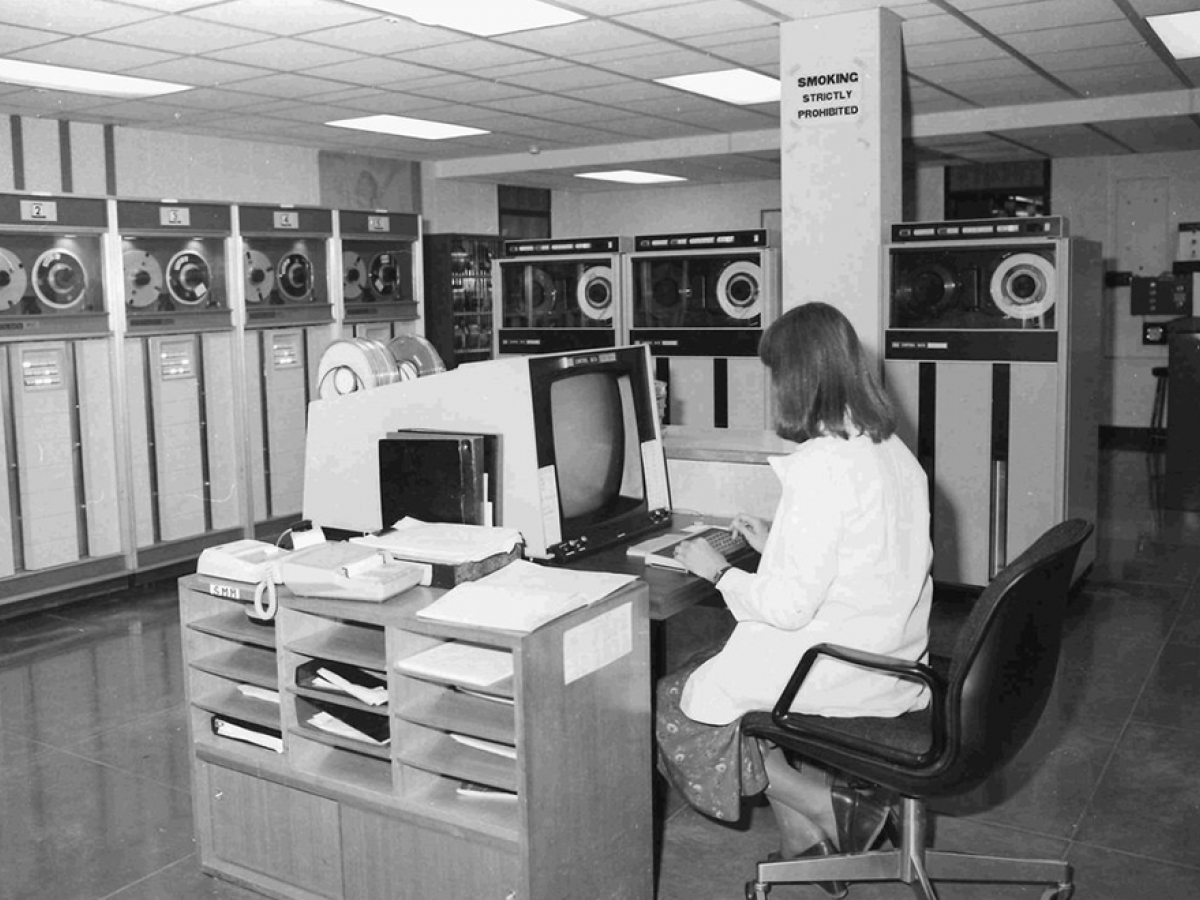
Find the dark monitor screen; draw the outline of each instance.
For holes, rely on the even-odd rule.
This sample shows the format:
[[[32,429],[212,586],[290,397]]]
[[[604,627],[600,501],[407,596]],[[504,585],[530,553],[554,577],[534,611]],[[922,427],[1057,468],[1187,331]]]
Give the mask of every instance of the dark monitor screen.
[[[555,361],[531,360],[535,419],[538,423],[539,467],[554,467],[562,543],[560,555],[573,556],[658,527],[657,512],[649,508],[642,453],[644,442],[656,440],[655,414],[647,385],[644,356],[636,353],[599,353]]]

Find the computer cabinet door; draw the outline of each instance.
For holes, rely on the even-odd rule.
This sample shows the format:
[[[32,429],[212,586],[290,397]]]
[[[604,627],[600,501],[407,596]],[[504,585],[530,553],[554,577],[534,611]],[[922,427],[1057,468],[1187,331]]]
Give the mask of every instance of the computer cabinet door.
[[[464,837],[424,824],[343,806],[342,837],[346,855],[345,900],[427,900],[431,898],[469,898],[473,900],[505,900],[526,895],[519,883],[520,869],[515,843],[506,848],[487,843],[478,836]],[[478,803],[513,803],[517,801],[480,799]]]
[[[338,900],[343,896],[342,846],[339,825],[339,805],[336,801],[218,766],[203,766],[207,773],[205,802],[208,808],[211,831],[207,841],[202,838],[199,846],[212,848],[204,865],[223,875],[278,890],[287,885],[287,895],[299,898],[323,897]],[[250,877],[244,870],[268,878]]]

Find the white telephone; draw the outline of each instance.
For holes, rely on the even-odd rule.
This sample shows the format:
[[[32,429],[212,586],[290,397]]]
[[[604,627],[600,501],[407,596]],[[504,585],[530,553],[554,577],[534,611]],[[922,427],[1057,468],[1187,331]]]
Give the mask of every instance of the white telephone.
[[[197,565],[198,574],[256,585],[253,601],[253,612],[248,611],[248,615],[261,621],[268,622],[273,619],[277,608],[275,586],[283,582],[279,563],[292,552],[273,544],[252,539],[243,539],[207,548],[201,552]]]

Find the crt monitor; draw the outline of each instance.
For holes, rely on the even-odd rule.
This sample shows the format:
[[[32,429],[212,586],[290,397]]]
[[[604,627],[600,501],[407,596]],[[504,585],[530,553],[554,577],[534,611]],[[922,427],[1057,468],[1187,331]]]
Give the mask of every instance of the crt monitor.
[[[665,526],[670,520],[669,488],[653,389],[649,349],[643,345],[607,349],[504,358],[461,366],[453,370],[310,404],[305,469],[304,517],[325,528],[364,533],[390,526],[380,512],[379,442],[392,432],[415,429],[493,435],[499,458],[495,488],[495,523],[522,531],[527,557],[566,560]]]

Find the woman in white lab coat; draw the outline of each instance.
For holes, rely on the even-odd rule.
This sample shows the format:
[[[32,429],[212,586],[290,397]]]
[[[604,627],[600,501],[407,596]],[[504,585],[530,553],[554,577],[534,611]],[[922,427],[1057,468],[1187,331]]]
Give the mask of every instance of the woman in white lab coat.
[[[849,321],[832,305],[814,302],[791,309],[768,328],[758,354],[769,370],[776,400],[778,434],[799,444],[791,454],[770,460],[782,487],[773,522],[739,514],[731,523],[762,556],[756,573],[734,568],[702,539],[686,542],[675,554],[688,570],[715,583],[737,624],[721,650],[663,679],[658,688],[657,731],[660,767],[694,806],[717,818],[737,820],[741,797],[765,791],[780,828],[783,857],[833,852],[840,833],[841,843],[872,843],[882,826],[887,808],[836,784],[833,775],[804,762],[790,766],[780,749],[739,735],[739,718],[750,710],[771,709],[806,648],[825,641],[915,660],[925,656],[932,589],[928,478],[906,446],[894,434],[894,412]],[[929,701],[923,686],[825,658],[815,665],[792,708],[801,713],[834,716],[893,716],[924,707]],[[846,820],[857,800],[857,823]]]

